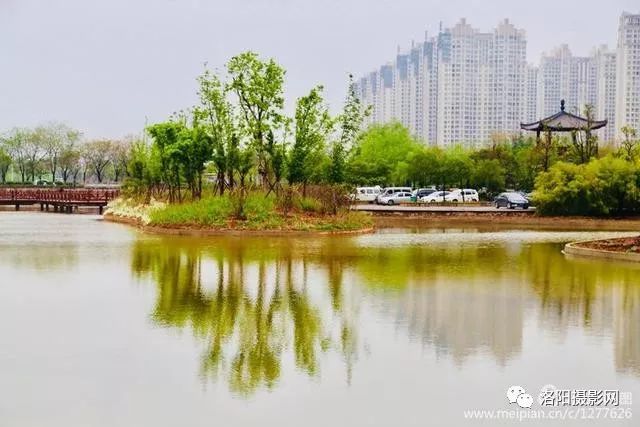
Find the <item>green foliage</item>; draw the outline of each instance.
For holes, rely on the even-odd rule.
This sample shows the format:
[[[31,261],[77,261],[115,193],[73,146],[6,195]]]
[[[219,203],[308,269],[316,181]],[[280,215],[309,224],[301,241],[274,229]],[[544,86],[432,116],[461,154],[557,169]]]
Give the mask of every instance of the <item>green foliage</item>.
[[[288,181],[292,184],[300,183],[305,184],[311,180],[318,165],[316,161],[319,153],[324,149],[326,140],[333,127],[333,122],[322,97],[322,85],[312,89],[309,94],[298,99],[295,116],[295,140],[289,155],[288,170]]]
[[[383,184],[405,184],[411,174],[415,175],[417,171],[408,160],[421,150],[421,146],[412,138],[408,130],[398,122],[385,125],[375,125],[366,130],[359,138],[350,156],[348,170],[349,181],[355,184],[368,183]]]
[[[340,184],[345,182],[347,175],[346,169],[347,163],[347,154],[355,145],[360,133],[363,119],[368,115],[369,110],[364,110],[356,91],[356,85],[350,73],[349,78],[348,92],[343,111],[338,120],[340,127],[340,137],[333,142],[330,155],[331,163],[328,173],[328,181],[333,184]]]
[[[407,173],[409,181],[420,187],[442,182],[442,168],[444,155],[443,151],[436,148],[426,148],[424,149],[415,150],[409,154],[407,161],[408,165]]]
[[[219,196],[217,197],[205,197],[200,200],[187,203],[178,203],[168,205],[161,209],[153,210],[150,214],[150,224],[162,226],[184,226],[193,225],[207,227],[221,227],[226,223],[227,219],[231,217],[233,212],[233,207],[229,196]]]
[[[304,212],[311,213],[322,213],[323,209],[322,204],[317,199],[309,197],[301,197],[298,201],[298,205],[300,209]]]
[[[637,138],[637,130],[630,126],[625,126],[621,128],[624,137],[621,144],[620,153],[629,161],[636,159],[638,155],[638,147],[640,144]]]
[[[548,172],[541,173],[536,179],[534,197],[534,201],[540,213],[546,215],[591,215],[600,216],[613,214],[636,213],[640,211],[640,196],[639,185],[640,167],[636,164],[611,156],[600,159],[592,159],[588,164],[580,165],[564,162],[559,162],[550,168]]]
[[[491,194],[495,194],[505,188],[505,171],[498,159],[492,159],[488,160],[484,159],[477,160],[471,176],[472,186],[476,188],[486,188],[487,192]]]
[[[284,104],[283,90],[285,70],[272,60],[261,61],[256,53],[246,52],[232,58],[227,65],[227,70],[231,80],[228,87],[237,97],[239,108],[242,112],[240,129],[248,136],[256,154],[258,165],[258,170],[263,184],[272,187],[278,183],[277,178],[275,183],[271,183],[271,176],[274,172],[273,154],[280,152],[272,148],[277,144],[275,140],[275,134],[284,125],[286,121],[282,111]],[[281,161],[279,153],[276,157]]]
[[[0,182],[4,184],[6,183],[7,179],[8,170],[12,163],[11,157],[5,150],[1,145],[0,147]]]

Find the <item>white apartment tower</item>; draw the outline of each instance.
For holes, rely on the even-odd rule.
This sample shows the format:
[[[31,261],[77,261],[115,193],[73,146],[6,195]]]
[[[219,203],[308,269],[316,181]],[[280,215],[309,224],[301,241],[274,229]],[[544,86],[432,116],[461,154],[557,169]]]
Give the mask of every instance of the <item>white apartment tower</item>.
[[[598,120],[606,119],[608,122],[607,126],[598,131],[601,139],[604,141],[613,141],[615,137],[616,125],[615,115],[616,101],[616,53],[608,49],[606,45],[594,50],[593,59],[596,70],[596,88],[595,115]]]
[[[631,14],[624,12],[620,18],[618,32],[616,86],[616,106],[615,110],[616,126],[616,134],[618,138],[622,138],[621,127],[630,126],[640,131],[640,14]]]
[[[537,113],[538,118],[543,118],[549,116],[558,112],[561,100],[564,98],[567,112],[578,113],[581,107],[578,103],[578,83],[577,78],[578,72],[578,68],[569,48],[566,44],[558,47],[549,54],[543,54],[540,62],[540,66],[538,74]]]
[[[640,14],[623,13],[620,19],[617,50],[611,52],[605,45],[594,50],[590,56],[574,56],[566,44],[542,56],[538,67],[526,63],[526,36],[524,31],[515,27],[505,19],[491,32],[480,32],[463,19],[452,28],[440,29],[437,36],[430,38],[425,34],[424,42],[412,45],[408,52],[402,53],[399,48],[396,59],[358,81],[363,104],[372,106],[372,114],[368,119],[368,123],[384,123],[395,120],[401,122],[417,137],[426,143],[441,146],[460,144],[475,146],[487,143],[495,133],[512,134],[520,131],[520,122],[529,123],[557,113],[564,98],[567,112],[584,115],[585,105],[593,105],[595,118],[608,120],[608,126],[598,131],[601,140],[611,141],[620,136],[620,127],[629,125],[640,131]]]
[[[529,123],[536,121],[540,119],[537,114],[537,97],[538,75],[538,68],[532,65],[527,65],[526,70],[524,100],[522,104],[523,109],[522,118],[522,122]]]

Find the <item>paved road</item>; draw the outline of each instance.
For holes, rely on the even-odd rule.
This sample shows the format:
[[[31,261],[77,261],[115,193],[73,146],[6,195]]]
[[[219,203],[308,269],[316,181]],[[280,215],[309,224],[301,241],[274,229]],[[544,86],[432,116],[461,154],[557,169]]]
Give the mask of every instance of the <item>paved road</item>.
[[[378,212],[440,212],[444,213],[453,212],[468,212],[491,213],[499,212],[510,213],[535,213],[535,207],[531,207],[527,210],[519,209],[511,209],[503,208],[497,209],[492,206],[422,206],[400,205],[389,206],[387,205],[363,204],[352,205],[352,209],[361,211]]]

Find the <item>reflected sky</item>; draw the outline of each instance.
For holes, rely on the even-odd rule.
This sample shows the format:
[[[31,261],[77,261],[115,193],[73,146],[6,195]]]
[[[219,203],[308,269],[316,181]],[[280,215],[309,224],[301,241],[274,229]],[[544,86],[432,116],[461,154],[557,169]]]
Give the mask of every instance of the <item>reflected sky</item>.
[[[534,392],[549,382],[563,388],[617,388],[640,393],[640,265],[564,257],[560,250],[566,241],[627,234],[615,232],[539,232],[509,228],[487,231],[470,228],[383,231],[372,235],[332,238],[192,238],[151,236],[89,216],[0,213],[0,415],[12,425],[211,425],[212,416],[231,421],[227,425],[421,425],[474,425],[461,417],[464,409],[504,409],[504,389],[517,383]],[[283,404],[297,409],[278,413]]]

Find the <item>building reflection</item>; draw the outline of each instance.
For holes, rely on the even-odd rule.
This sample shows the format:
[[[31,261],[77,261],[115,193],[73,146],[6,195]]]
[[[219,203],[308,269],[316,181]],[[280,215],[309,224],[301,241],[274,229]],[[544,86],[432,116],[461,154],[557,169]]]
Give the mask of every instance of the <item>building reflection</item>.
[[[533,245],[522,253],[522,264],[530,278],[531,287],[539,299],[539,319],[541,327],[547,329],[560,339],[564,339],[571,328],[579,328],[589,335],[598,338],[611,336],[613,340],[616,368],[619,372],[640,375],[640,266],[633,264],[570,257],[566,258],[559,250],[549,250],[549,245]]]

